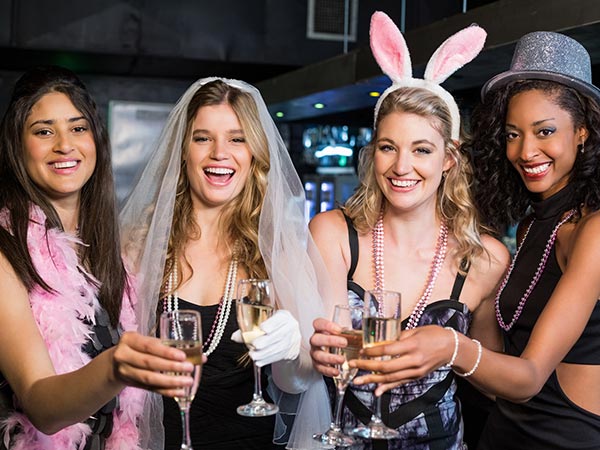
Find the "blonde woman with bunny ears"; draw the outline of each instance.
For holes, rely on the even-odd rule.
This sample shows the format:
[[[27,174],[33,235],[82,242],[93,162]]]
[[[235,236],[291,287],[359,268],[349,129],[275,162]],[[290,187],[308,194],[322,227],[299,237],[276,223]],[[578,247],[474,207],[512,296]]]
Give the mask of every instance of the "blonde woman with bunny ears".
[[[482,48],[486,34],[481,28],[475,26],[464,29],[444,42],[431,58],[423,79],[413,79],[409,53],[400,32],[386,14],[376,11],[371,20],[371,46],[376,60],[394,84],[383,94],[375,109],[374,139],[361,151],[359,188],[342,209],[318,214],[310,224],[310,229],[329,270],[335,293],[330,302],[361,305],[364,289],[382,288],[402,292],[403,329],[408,329],[434,323],[465,334],[469,331],[488,347],[499,349],[501,344],[490,305],[498,283],[508,263],[508,252],[501,243],[482,233],[470,195],[471,169],[459,146],[460,120],[458,108],[452,96],[438,85],[456,70],[474,58]],[[463,449],[463,429],[459,406],[455,397],[456,385],[453,372],[445,366],[419,380],[400,386],[385,394],[382,401],[383,421],[400,432],[399,440],[366,442],[365,448],[416,449]],[[315,332],[311,339],[313,366],[329,378],[337,374],[334,364],[342,364],[343,358],[323,351],[323,347],[346,346],[346,339],[339,336],[340,329],[328,320],[321,318],[314,321]],[[362,422],[367,423],[373,410],[375,384],[354,384],[346,394],[343,422],[347,431]]]

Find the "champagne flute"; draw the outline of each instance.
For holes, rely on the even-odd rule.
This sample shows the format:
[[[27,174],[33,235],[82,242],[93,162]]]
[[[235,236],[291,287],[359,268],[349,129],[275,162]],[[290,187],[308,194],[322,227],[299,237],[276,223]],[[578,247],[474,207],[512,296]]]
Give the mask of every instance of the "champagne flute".
[[[365,291],[363,313],[363,346],[367,348],[379,345],[384,345],[399,339],[401,327],[401,295],[397,292],[382,290],[373,290]],[[399,432],[386,426],[381,418],[381,397],[375,397],[375,410],[368,425],[355,428],[352,432],[353,435],[369,439],[393,439],[399,437]],[[379,357],[389,359],[389,357]]]
[[[349,384],[355,376],[358,370],[357,368],[352,368],[348,365],[348,361],[359,358],[359,353],[363,346],[362,327],[362,308],[358,307],[350,306],[346,304],[339,304],[334,306],[334,311],[332,321],[342,328],[341,336],[347,339],[347,346],[343,348],[337,347],[330,347],[329,351],[334,354],[344,356],[344,363],[336,366],[339,372],[337,376],[333,377],[335,383],[336,389],[334,408],[334,420],[326,432],[313,435],[313,439],[317,440],[326,447],[330,448],[337,447],[348,447],[353,445],[358,442],[353,438],[343,433],[341,423],[342,406],[345,393]]]
[[[238,283],[237,317],[238,325],[242,333],[242,337],[249,350],[253,350],[252,341],[265,333],[259,325],[273,314],[274,302],[272,296],[272,284],[270,280],[260,279],[245,279]],[[254,377],[254,391],[252,401],[237,408],[237,413],[243,416],[254,417],[261,417],[276,414],[279,410],[278,406],[265,401],[262,396],[261,379],[261,369],[253,361]]]
[[[160,320],[160,337],[162,342],[166,345],[182,350],[186,355],[186,360],[192,363],[194,367],[193,371],[191,375],[194,381],[192,385],[184,388],[185,394],[175,399],[179,406],[182,420],[182,441],[180,450],[193,450],[189,430],[189,409],[197,391],[200,379],[202,363],[202,338],[200,314],[192,310],[177,310],[162,313]],[[173,373],[175,376],[179,373]]]

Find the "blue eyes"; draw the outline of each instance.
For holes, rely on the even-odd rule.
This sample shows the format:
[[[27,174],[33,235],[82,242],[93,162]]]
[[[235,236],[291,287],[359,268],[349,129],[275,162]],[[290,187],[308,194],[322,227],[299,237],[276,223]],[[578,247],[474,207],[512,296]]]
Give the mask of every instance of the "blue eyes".
[[[429,148],[425,147],[418,147],[412,150],[415,151],[413,152],[420,154],[431,154],[432,152],[433,151]],[[378,147],[378,151],[379,150],[383,152],[392,152],[397,151],[395,147],[391,145],[382,145]]]

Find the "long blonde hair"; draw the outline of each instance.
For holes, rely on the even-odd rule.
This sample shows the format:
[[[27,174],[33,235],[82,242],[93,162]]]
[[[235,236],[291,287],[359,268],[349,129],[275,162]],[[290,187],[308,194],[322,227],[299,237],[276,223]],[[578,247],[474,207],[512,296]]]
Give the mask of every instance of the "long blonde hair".
[[[194,217],[189,181],[186,169],[186,163],[193,122],[197,112],[201,107],[227,104],[234,110],[243,129],[246,141],[252,154],[251,167],[243,190],[224,207],[219,220],[219,241],[223,240],[231,253],[236,242],[236,251],[238,259],[250,277],[263,278],[267,276],[266,268],[258,247],[258,228],[261,209],[267,186],[267,175],[270,166],[268,144],[261,124],[257,107],[251,95],[220,80],[215,80],[200,87],[188,104],[187,113],[187,124],[183,144],[181,166],[174,208],[172,227],[169,242],[163,282],[163,288],[175,263],[179,273],[183,273],[179,258],[188,240],[200,238],[201,230]],[[184,281],[180,279],[174,289]],[[192,269],[186,259],[185,264]]]
[[[360,233],[367,233],[374,227],[379,215],[385,199],[376,179],[374,165],[374,156],[376,148],[377,130],[383,118],[394,112],[402,112],[414,114],[431,119],[432,124],[443,137],[447,154],[454,160],[455,164],[446,171],[437,192],[436,213],[440,219],[446,221],[458,244],[455,255],[458,260],[470,264],[475,257],[485,251],[480,236],[482,229],[472,198],[470,186],[473,178],[473,173],[467,156],[461,151],[461,147],[451,139],[451,117],[446,103],[438,96],[425,89],[413,87],[402,87],[390,93],[381,104],[375,123],[375,132],[370,143],[361,150],[359,158],[359,174],[360,184],[353,196],[349,198],[343,209]]]

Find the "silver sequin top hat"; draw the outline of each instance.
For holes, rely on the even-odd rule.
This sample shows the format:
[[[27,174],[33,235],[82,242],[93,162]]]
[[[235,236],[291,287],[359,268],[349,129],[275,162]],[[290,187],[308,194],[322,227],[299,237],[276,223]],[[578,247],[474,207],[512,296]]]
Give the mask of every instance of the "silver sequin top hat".
[[[600,90],[592,84],[590,56],[584,47],[577,41],[561,33],[539,31],[524,35],[517,43],[509,70],[495,76],[486,82],[481,91],[482,98],[490,91],[498,89],[512,81],[536,79],[554,81],[571,87],[583,94],[591,97],[600,103]]]

